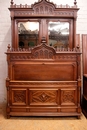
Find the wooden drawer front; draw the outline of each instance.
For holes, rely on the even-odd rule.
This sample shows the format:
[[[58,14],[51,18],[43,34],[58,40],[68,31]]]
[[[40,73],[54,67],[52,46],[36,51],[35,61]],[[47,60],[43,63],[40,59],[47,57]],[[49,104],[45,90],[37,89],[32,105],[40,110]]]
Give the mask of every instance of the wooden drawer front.
[[[25,89],[12,89],[11,92],[11,99],[12,105],[27,105],[27,90]]]
[[[57,105],[58,104],[57,99],[57,90],[35,90],[31,89],[30,92],[30,105]]]
[[[77,105],[77,89],[75,88],[68,89],[64,88],[65,89],[61,89],[61,105]]]

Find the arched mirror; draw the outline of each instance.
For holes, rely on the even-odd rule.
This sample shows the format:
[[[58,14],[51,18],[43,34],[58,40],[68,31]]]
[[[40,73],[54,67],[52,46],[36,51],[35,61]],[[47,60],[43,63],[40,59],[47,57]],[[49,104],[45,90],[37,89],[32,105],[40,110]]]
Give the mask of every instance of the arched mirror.
[[[33,47],[37,45],[38,44],[39,32],[39,22],[34,21],[32,22],[33,21],[30,21],[26,22],[19,22],[18,25],[18,38],[19,48],[24,48]]]

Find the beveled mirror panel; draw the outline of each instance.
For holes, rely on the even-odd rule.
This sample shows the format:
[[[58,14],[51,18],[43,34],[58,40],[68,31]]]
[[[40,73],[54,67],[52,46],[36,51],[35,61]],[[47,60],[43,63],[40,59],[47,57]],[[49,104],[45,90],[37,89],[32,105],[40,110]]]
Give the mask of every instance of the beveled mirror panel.
[[[50,21],[48,24],[48,35],[49,39],[48,37],[48,43],[49,45],[54,47],[55,48],[59,47],[60,49],[60,47],[63,48],[68,48],[69,44],[69,34],[70,36],[69,27],[69,22],[54,21]]]
[[[18,25],[18,38],[19,36],[18,40],[19,38],[18,44],[19,42],[19,47],[22,48],[34,47],[35,46],[38,44],[39,32],[39,22],[33,22],[27,21],[29,22],[19,22]]]

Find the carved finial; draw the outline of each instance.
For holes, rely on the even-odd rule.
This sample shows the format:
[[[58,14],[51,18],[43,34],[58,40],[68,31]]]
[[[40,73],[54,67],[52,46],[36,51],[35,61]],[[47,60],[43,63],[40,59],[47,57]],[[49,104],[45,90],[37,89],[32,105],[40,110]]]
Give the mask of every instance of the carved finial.
[[[77,3],[76,0],[74,0],[74,5],[76,6]]]
[[[7,47],[8,48],[7,51],[11,51],[10,50],[11,47],[9,43]]]
[[[11,2],[11,4],[12,6],[14,2],[13,1],[13,0],[11,0],[10,4]]]
[[[78,49],[80,48],[79,44],[75,47]]]

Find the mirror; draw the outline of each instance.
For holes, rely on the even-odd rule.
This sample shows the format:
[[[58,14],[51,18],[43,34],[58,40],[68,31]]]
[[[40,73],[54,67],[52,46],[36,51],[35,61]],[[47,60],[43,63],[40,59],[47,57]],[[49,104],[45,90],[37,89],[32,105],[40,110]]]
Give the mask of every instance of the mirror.
[[[18,25],[18,37],[19,41],[18,39],[19,47],[20,48],[27,48],[36,46],[38,44],[39,34],[39,22],[35,22],[30,21],[26,22],[19,22]]]
[[[48,34],[49,38],[48,39],[48,43],[49,45],[54,47],[55,48],[59,47],[60,48],[68,48],[69,42],[69,23],[67,22],[59,22],[61,21],[55,22],[51,22],[51,20],[48,24]]]

